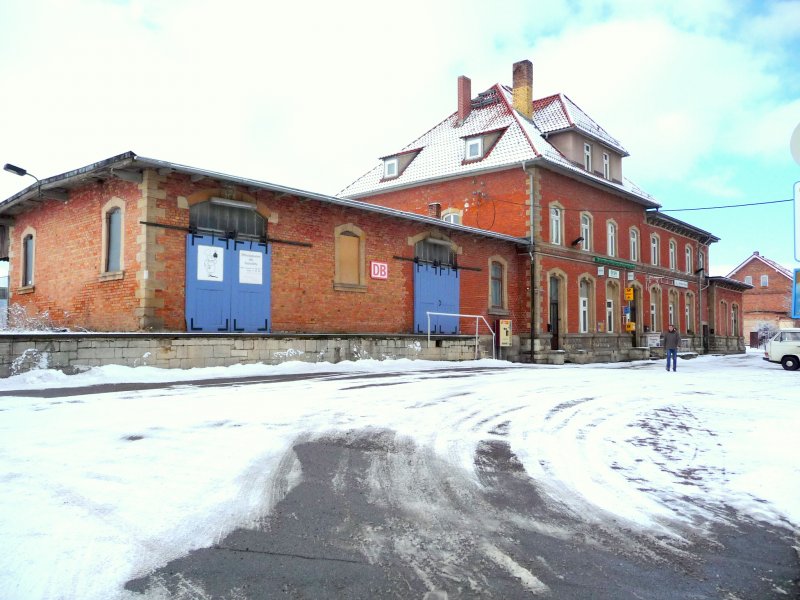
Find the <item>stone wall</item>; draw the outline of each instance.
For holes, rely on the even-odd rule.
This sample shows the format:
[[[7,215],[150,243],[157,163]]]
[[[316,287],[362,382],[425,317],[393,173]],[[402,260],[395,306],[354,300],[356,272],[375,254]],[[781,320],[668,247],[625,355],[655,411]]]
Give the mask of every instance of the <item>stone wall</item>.
[[[275,365],[289,360],[336,363],[346,360],[375,359],[379,360],[400,358],[455,361],[472,360],[476,357],[475,336],[453,336],[432,338],[429,344],[426,336],[403,335],[393,336],[338,335],[334,336],[290,335],[259,336],[223,334],[189,334],[161,333],[147,334],[45,333],[39,334],[0,334],[0,378],[39,368],[51,368],[73,373],[101,365],[150,366],[165,368],[189,368],[261,363]],[[478,358],[492,357],[491,338],[479,338]],[[519,341],[515,338],[515,348],[519,349]]]

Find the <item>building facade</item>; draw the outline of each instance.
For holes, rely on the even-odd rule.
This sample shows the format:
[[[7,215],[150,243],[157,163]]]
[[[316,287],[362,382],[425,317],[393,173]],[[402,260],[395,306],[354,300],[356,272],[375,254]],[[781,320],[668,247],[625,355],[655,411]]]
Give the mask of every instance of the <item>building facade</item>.
[[[718,327],[719,308],[711,302],[725,302],[730,314],[741,316],[743,284],[727,278],[708,278],[710,245],[720,239],[712,234],[659,212],[660,204],[623,175],[624,147],[566,96],[560,94],[533,100],[533,69],[529,60],[514,64],[512,88],[498,84],[473,97],[469,78],[458,79],[456,111],[404,148],[381,158],[374,168],[342,191],[341,196],[528,239],[529,266],[523,283],[530,309],[523,324],[533,361],[546,362],[551,353],[563,353],[568,361],[624,360],[641,347],[658,347],[661,332],[672,323],[683,333],[685,349],[743,352],[741,317]]]

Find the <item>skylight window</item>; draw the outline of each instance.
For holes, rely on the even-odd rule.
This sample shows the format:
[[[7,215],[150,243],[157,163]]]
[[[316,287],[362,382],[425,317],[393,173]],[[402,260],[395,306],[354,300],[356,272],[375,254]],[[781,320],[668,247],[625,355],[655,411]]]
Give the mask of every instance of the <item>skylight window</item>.
[[[466,160],[474,160],[482,158],[483,154],[483,140],[480,136],[475,138],[471,138],[466,140]]]
[[[399,175],[398,160],[397,158],[390,158],[388,159],[384,159],[384,179],[394,178]]]

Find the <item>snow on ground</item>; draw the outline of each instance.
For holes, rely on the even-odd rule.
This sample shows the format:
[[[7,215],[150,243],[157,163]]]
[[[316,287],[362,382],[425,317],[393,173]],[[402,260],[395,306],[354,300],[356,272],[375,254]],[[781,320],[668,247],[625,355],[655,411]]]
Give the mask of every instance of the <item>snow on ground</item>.
[[[799,375],[761,360],[761,351],[745,355],[701,357],[679,361],[678,373],[665,372],[663,361],[562,367],[524,366],[487,360],[455,364],[404,360],[311,364],[255,365],[182,371],[104,366],[70,378],[54,371],[33,372],[0,380],[0,459],[0,597],[19,599],[81,598],[103,600],[134,596],[121,590],[124,583],[194,549],[209,546],[235,528],[256,521],[280,499],[270,477],[297,438],[369,428],[393,430],[472,477],[476,446],[485,440],[503,439],[554,505],[587,519],[602,522],[611,516],[641,530],[679,539],[684,527],[728,519],[729,509],[797,531],[800,527],[800,464],[796,439],[800,418]],[[10,390],[84,386],[102,383],[172,381],[292,373],[334,373],[323,377],[262,384],[210,387],[180,385],[166,389],[43,398],[9,396]],[[438,373],[434,370],[477,368],[486,370],[479,374]],[[383,373],[380,379],[352,379],[357,373]]]

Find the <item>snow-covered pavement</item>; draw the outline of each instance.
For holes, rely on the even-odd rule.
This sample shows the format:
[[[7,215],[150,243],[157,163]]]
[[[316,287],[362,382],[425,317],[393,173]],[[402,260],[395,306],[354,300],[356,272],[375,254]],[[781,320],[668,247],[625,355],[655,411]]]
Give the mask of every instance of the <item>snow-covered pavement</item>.
[[[125,583],[195,549],[211,546],[235,529],[261,520],[304,476],[298,465],[284,470],[280,486],[275,478],[294,442],[357,431],[386,431],[435,457],[477,488],[483,484],[476,470],[476,451],[492,441],[506,443],[552,507],[587,522],[614,524],[678,551],[687,535],[727,521],[733,513],[800,533],[800,464],[797,439],[800,428],[800,375],[766,363],[756,351],[744,355],[703,357],[679,361],[678,373],[665,372],[662,361],[562,367],[524,366],[488,360],[454,364],[402,360],[310,365],[302,363],[180,371],[107,367],[68,377],[46,370],[0,380],[0,597],[12,600],[78,598],[90,600],[142,597],[122,589]],[[309,375],[290,381],[215,387],[176,385],[160,389],[44,398],[15,396],[9,391],[135,381],[149,382],[292,373]],[[397,502],[412,506],[421,495],[410,476]],[[536,575],[508,569],[534,593],[544,592]],[[492,546],[485,554],[499,565],[509,559]]]

